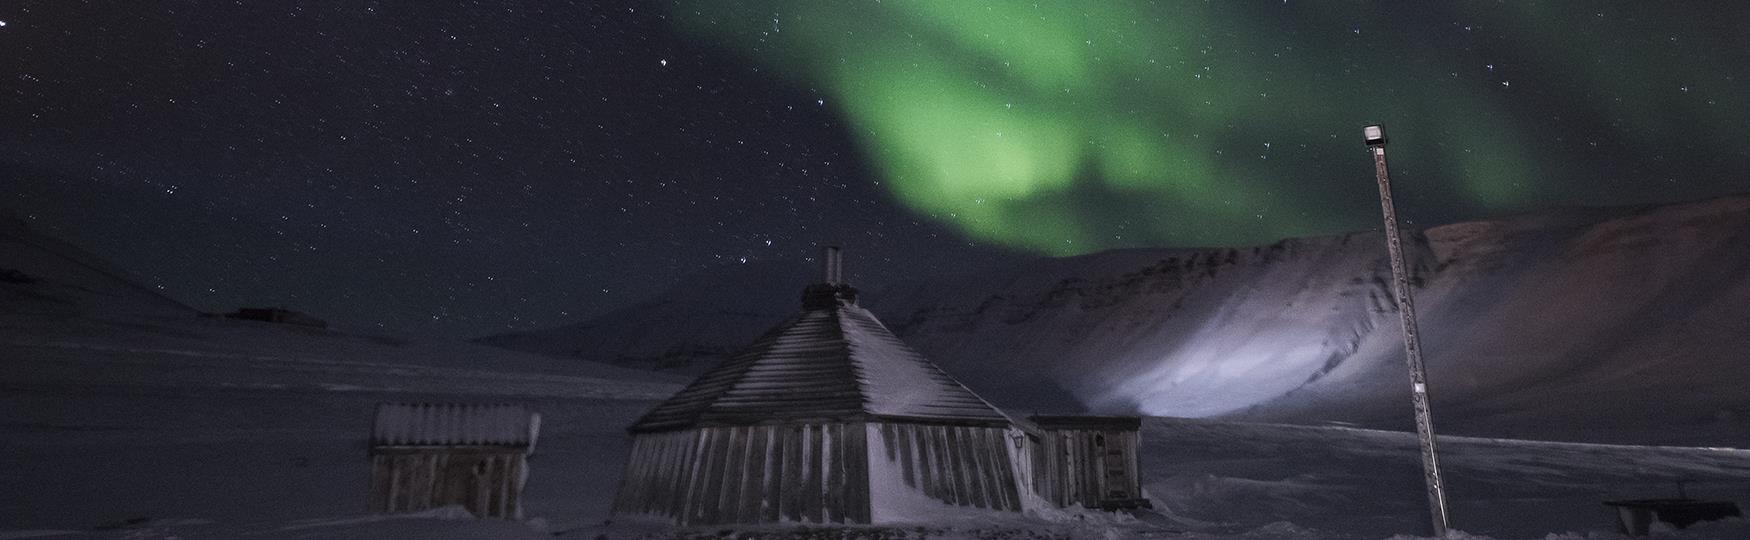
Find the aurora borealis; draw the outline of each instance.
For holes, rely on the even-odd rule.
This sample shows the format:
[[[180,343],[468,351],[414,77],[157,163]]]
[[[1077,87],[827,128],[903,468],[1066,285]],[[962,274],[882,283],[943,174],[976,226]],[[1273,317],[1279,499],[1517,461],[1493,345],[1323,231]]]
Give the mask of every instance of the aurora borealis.
[[[538,2],[86,2],[0,1],[0,49],[10,53],[0,97],[0,193],[0,220],[16,219],[113,262],[140,284],[207,311],[274,304],[318,315],[343,328],[429,336],[479,335],[568,324],[634,304],[707,274],[802,275],[824,243],[846,246],[852,279],[863,287],[1026,264],[1037,257],[1108,249],[1261,245],[1286,237],[1376,229],[1379,212],[1360,126],[1385,124],[1400,216],[1417,227],[1558,206],[1668,202],[1750,190],[1747,4],[1621,1],[1566,3],[1223,0],[997,2],[982,0],[557,0]]]
[[[1623,204],[1681,199],[1746,189],[1746,75],[1750,46],[1738,27],[1744,9],[1620,2],[1568,5],[1559,3],[1221,2],[1058,2],[952,1],[821,2],[684,2],[669,13],[678,27],[829,96],[828,104],[844,115],[876,175],[904,205],[981,239],[1048,254],[1070,254],[1126,246],[1245,244],[1370,227],[1378,212],[1358,131],[1366,123],[1384,123],[1391,135],[1394,178],[1411,219],[1440,222],[1556,205]]]

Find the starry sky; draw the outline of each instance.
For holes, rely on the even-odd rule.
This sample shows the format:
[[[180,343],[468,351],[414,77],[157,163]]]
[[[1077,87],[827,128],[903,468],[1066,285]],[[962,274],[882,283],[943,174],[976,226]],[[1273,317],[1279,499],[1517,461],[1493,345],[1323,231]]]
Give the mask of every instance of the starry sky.
[[[1359,127],[1386,124],[1401,215],[1413,224],[1432,224],[1554,206],[1665,202],[1750,190],[1750,88],[1750,4],[1702,2],[1455,2],[1279,1],[1043,2],[591,1],[109,2],[4,0],[0,14],[0,210],[100,255],[168,296],[206,310],[276,304],[317,314],[344,328],[399,335],[467,337],[578,322],[712,272],[745,264],[784,272],[809,263],[823,242],[847,245],[852,278],[864,284],[1121,247],[1242,245],[1375,227],[1378,210]]]

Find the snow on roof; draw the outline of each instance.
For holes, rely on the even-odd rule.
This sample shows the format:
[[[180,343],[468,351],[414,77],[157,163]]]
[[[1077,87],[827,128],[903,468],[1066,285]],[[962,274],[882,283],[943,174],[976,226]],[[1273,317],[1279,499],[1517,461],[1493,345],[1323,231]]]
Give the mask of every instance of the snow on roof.
[[[650,412],[629,428],[634,432],[664,431],[702,425],[745,425],[789,420],[886,418],[993,425],[1008,425],[1008,418],[898,339],[868,311],[856,305],[851,292],[823,302],[816,288],[804,311],[787,320]]]
[[[418,403],[382,403],[377,408],[371,441],[373,446],[511,446],[532,448],[538,436],[540,415],[521,405],[444,404]]]

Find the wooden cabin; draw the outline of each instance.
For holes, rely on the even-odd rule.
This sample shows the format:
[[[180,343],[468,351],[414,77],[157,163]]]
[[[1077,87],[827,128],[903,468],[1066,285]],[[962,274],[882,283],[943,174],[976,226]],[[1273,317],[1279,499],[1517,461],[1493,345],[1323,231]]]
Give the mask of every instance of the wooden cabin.
[[[372,467],[369,502],[372,513],[412,512],[459,504],[477,517],[521,519],[521,492],[527,477],[527,460],[535,447],[540,421],[539,414],[519,405],[432,404],[384,403],[377,407],[369,451]]]
[[[1140,417],[1066,416],[1031,416],[1029,420],[1027,455],[1030,488],[1039,496],[1057,507],[1080,505],[1086,508],[1111,510],[1124,508],[1151,507],[1151,503],[1141,493],[1138,464]]]
[[[617,516],[642,516],[681,525],[791,523],[891,523],[904,521],[918,508],[1020,511],[1023,504],[1014,465],[1021,435],[1010,419],[896,338],[878,319],[857,304],[856,290],[843,283],[836,250],[829,250],[825,280],[804,289],[802,310],[649,412],[629,428],[634,442],[613,510]]]

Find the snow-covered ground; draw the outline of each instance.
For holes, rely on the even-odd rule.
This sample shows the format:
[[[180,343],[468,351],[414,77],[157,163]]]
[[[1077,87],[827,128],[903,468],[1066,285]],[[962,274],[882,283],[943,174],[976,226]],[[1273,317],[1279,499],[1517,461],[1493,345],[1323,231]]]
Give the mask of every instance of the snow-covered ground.
[[[741,533],[794,538],[1022,538],[1377,539],[1426,531],[1414,440],[1409,434],[1326,426],[1282,425],[1157,418],[1144,423],[1143,480],[1159,511],[1135,516],[1070,512],[996,519],[986,517],[899,529],[672,529],[604,520],[628,449],[624,428],[685,379],[459,342],[411,342],[292,326],[209,318],[123,280],[91,258],[44,239],[0,226],[0,344],[0,538],[534,538],[719,537]],[[1725,449],[1618,446],[1443,438],[1454,523],[1461,529],[1498,538],[1565,540],[1617,538],[1603,500],[1672,496],[1680,479],[1689,495],[1750,504],[1750,451]],[[410,516],[366,515],[366,443],[375,404],[385,401],[509,402],[529,405],[544,414],[542,434],[525,494],[526,523],[474,521],[451,509]],[[1682,415],[1714,402],[1730,413],[1744,394],[1722,396],[1717,387],[1747,375],[1740,366],[1681,393],[1680,382],[1702,380],[1696,367],[1666,358],[1641,371],[1578,370],[1576,380],[1615,392],[1588,397],[1581,388],[1545,396],[1555,402],[1482,417],[1526,433],[1583,433],[1594,425],[1567,428],[1527,414],[1605,405],[1628,438],[1705,438],[1693,434],[1742,423],[1742,417],[1711,415],[1678,429],[1659,428],[1667,400]],[[1054,318],[1071,330],[1094,328],[1074,321],[1101,308],[1084,298],[1047,311],[997,311],[919,324],[971,341],[990,329],[1046,331],[1027,322]],[[1671,538],[1750,539],[1750,527],[1740,520],[1666,535]],[[1703,334],[1727,332],[1745,319],[1726,317],[1696,323]],[[961,366],[973,387],[999,385],[986,370]],[[1695,305],[1729,316],[1736,308],[1710,300]],[[1637,400],[1619,400],[1626,388],[1644,391]],[[1645,418],[1622,417],[1639,406]]]
[[[1180,528],[1212,533],[1261,533],[1260,529],[1294,530],[1290,538],[1376,538],[1427,531],[1426,499],[1414,434],[1343,427],[1236,423],[1201,420],[1154,418],[1145,422],[1142,458],[1145,488]],[[1600,503],[1606,500],[1675,497],[1679,480],[1690,497],[1732,501],[1750,509],[1750,449],[1625,446],[1450,437],[1439,438],[1452,522],[1457,529],[1498,538],[1543,538],[1552,532],[1609,535],[1615,512]],[[1750,526],[1740,523],[1689,531],[1703,538],[1750,538]]]
[[[547,421],[528,485],[527,512],[559,527],[599,522],[610,501],[626,446],[623,426],[680,385],[653,375],[529,356],[467,344],[403,344],[271,324],[189,318],[137,321],[131,328],[90,321],[69,321],[23,333],[16,318],[0,337],[0,356],[7,364],[0,376],[0,482],[0,530],[87,530],[145,519],[144,527],[103,534],[129,536],[163,528],[171,534],[217,537],[280,531],[291,537],[322,536],[324,530],[388,530],[481,531],[475,538],[495,538],[527,527],[460,522],[439,526],[417,520],[362,521],[369,470],[365,445],[375,404],[385,401],[521,402],[540,410]]]
[[[127,385],[53,386],[8,383],[0,411],[0,522],[0,539],[35,533],[100,538],[488,538],[684,536],[714,538],[723,527],[677,531],[633,523],[603,524],[627,448],[623,428],[652,403],[640,400],[497,394],[489,399],[532,404],[545,416],[541,446],[532,461],[526,511],[534,524],[472,521],[451,511],[399,517],[368,516],[364,511],[368,471],[364,445],[372,405],[381,400],[469,398],[479,395],[387,392],[300,387]],[[904,529],[808,529],[813,536],[772,528],[743,531],[783,537],[1107,538],[1118,537],[1241,539],[1383,538],[1426,530],[1414,439],[1410,434],[1337,427],[1290,426],[1157,418],[1144,423],[1144,485],[1161,512],[1140,517],[1067,513],[1000,520],[979,518]],[[1615,538],[1606,499],[1671,496],[1680,478],[1691,496],[1732,500],[1750,508],[1750,450],[1642,447],[1449,438],[1442,440],[1454,522],[1460,529],[1493,537]],[[1674,538],[1750,538],[1750,527],[1741,522],[1697,528]],[[269,368],[265,378],[285,373]]]
[[[0,342],[0,481],[0,539],[35,534],[113,538],[456,538],[695,536],[716,536],[718,528],[678,531],[621,523],[603,526],[627,447],[623,428],[678,385],[644,373],[535,357],[463,344],[407,344],[275,325],[206,319],[135,319],[128,323],[62,320],[24,332],[25,322],[13,317]],[[996,521],[949,522],[902,534],[957,538],[1379,538],[1425,530],[1414,439],[1408,434],[1343,428],[1153,419],[1144,425],[1145,485],[1161,513],[1133,518],[1074,513]],[[1750,502],[1750,451],[1590,445],[1446,438],[1444,447],[1456,525],[1500,538],[1541,538],[1550,533],[1578,532],[1578,538],[1607,538],[1612,516],[1600,500],[1670,496],[1681,479],[1690,495]],[[366,437],[374,404],[408,399],[529,403],[544,414],[543,437],[532,465],[526,508],[535,525],[455,519],[455,513],[391,518],[365,515]],[[1750,530],[1741,524],[1705,527],[1683,538],[1750,538]],[[895,529],[811,529],[812,537],[895,537]]]

